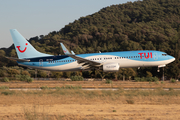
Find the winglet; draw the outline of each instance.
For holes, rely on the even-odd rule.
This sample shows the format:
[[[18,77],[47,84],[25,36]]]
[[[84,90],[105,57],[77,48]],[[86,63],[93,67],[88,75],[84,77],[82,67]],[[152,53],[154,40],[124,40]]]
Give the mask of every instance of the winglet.
[[[64,43],[60,43],[61,46],[63,50],[64,54],[68,55],[72,55],[71,54],[68,50],[63,44]]]

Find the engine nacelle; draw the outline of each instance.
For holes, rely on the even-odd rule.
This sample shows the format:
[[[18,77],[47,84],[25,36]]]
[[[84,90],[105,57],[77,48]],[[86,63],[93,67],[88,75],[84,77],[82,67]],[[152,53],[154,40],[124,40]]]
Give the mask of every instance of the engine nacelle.
[[[103,65],[103,71],[106,72],[115,72],[119,71],[119,64],[117,63],[110,63]]]

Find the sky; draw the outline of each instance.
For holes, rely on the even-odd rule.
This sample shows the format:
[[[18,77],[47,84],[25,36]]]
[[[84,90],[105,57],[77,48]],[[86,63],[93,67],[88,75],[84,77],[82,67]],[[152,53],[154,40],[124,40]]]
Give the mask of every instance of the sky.
[[[27,39],[37,36],[42,35],[46,35],[51,32],[54,31],[58,31],[64,27],[64,26],[77,20],[81,17],[86,17],[84,16],[90,15],[96,12],[105,7],[118,4],[123,4],[131,1],[132,2],[137,1],[135,0],[0,0],[0,48],[7,48],[11,46],[13,42],[10,33],[9,29],[16,29]]]

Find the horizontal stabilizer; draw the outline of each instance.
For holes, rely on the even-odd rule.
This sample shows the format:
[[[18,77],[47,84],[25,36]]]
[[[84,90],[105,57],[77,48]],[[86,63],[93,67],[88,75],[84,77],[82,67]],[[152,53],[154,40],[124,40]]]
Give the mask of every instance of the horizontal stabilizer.
[[[21,62],[29,62],[31,60],[25,59],[21,59],[10,57],[5,57],[12,60],[15,60]]]

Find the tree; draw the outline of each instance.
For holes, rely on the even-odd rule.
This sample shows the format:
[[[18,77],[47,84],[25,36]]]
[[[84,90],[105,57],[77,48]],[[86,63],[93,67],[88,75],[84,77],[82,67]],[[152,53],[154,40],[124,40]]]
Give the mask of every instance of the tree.
[[[38,71],[37,75],[42,78],[48,77],[47,76],[47,75],[46,71],[42,70],[38,70]]]
[[[59,79],[60,78],[63,76],[63,72],[51,72],[52,75],[51,76]]]
[[[180,4],[179,0],[144,0],[142,1],[129,2],[125,4],[114,5],[107,7],[103,8],[99,11],[91,15],[85,16],[87,17],[82,17],[72,23],[70,23],[60,30],[50,32],[47,36],[40,35],[40,40],[38,36],[30,38],[30,42],[38,51],[56,55],[59,54],[63,54],[63,51],[59,47],[59,42],[65,42],[76,54],[85,53],[89,53],[101,51],[103,52],[112,51],[142,50],[157,50],[165,52],[172,56],[177,57],[174,65],[179,67],[166,67],[165,74],[169,75],[169,77],[177,77],[177,74],[170,73],[171,71],[180,70],[179,63],[180,65],[180,41],[179,8]],[[13,57],[17,57],[13,45],[7,49],[1,49],[6,52],[5,56],[6,55]],[[0,56],[0,66],[4,66],[5,65],[9,66],[18,65],[14,63],[16,62],[9,61],[4,58]],[[152,69],[146,70],[152,73],[153,75],[157,75],[156,71]],[[140,75],[143,77],[147,76],[146,71],[141,71],[143,74]],[[0,54],[4,55],[4,53],[0,50]],[[117,77],[122,78],[121,73]]]
[[[31,77],[30,73],[26,70],[24,70],[20,73],[23,75],[26,75]]]
[[[99,74],[102,80],[104,79],[107,73],[103,72],[104,71],[97,70],[97,71]]]
[[[153,76],[151,72],[147,71],[146,70],[146,75],[147,73],[146,77],[152,77]]]
[[[68,78],[70,78],[71,74],[70,70],[69,72],[63,72],[63,77]]]
[[[20,74],[19,70],[14,69],[10,68],[9,70],[8,68],[8,75],[9,73],[11,77],[13,77],[18,74]]]
[[[10,53],[10,56],[13,57],[17,57],[17,55],[15,49],[12,49]]]
[[[5,54],[6,54],[4,50],[0,50],[0,56],[5,56]]]

